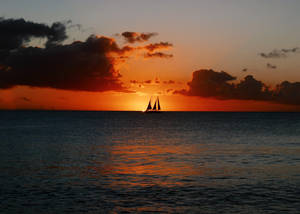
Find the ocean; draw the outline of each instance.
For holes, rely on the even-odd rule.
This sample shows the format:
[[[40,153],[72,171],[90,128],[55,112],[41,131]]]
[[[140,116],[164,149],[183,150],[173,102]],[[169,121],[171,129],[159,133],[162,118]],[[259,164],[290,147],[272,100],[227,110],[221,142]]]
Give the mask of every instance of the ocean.
[[[139,112],[92,112],[70,111],[0,111],[0,213],[208,213],[254,213],[300,213],[300,113],[192,112],[164,112],[160,114],[146,114]]]

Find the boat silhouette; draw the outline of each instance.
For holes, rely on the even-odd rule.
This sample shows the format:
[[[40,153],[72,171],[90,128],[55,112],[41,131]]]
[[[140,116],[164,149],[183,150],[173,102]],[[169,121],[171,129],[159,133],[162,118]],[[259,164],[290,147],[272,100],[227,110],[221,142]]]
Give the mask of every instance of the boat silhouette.
[[[156,98],[153,108],[151,105],[151,99],[150,97],[149,103],[146,110],[145,109],[145,113],[157,113],[161,112],[161,108],[159,100],[159,97]]]

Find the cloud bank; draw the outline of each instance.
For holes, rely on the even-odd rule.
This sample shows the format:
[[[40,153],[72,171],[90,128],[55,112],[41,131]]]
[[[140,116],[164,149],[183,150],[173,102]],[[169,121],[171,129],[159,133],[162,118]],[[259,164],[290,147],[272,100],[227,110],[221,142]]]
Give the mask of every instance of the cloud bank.
[[[167,58],[163,53],[152,52],[164,46],[172,46],[166,42],[138,47],[125,46],[121,47],[117,44],[113,38],[101,36],[91,35],[84,41],[77,41],[70,44],[62,44],[68,37],[66,31],[68,23],[63,23],[57,22],[49,26],[45,24],[30,22],[23,19],[8,19],[0,18],[0,89],[7,89],[19,85],[35,87],[44,87],[68,90],[95,91],[99,92],[112,90],[117,91],[129,92],[123,85],[120,79],[121,75],[116,67],[118,64],[127,60],[129,55],[138,50],[143,50],[146,58],[154,57]],[[142,41],[148,41],[155,33],[144,34],[126,32],[122,34],[129,42]],[[36,47],[26,46],[31,40],[36,38],[46,38],[45,47]]]
[[[238,83],[230,82],[237,79],[224,71],[218,72],[211,70],[206,70],[204,69],[193,72],[193,77],[191,82],[188,82],[189,89],[187,90],[184,89],[179,91],[175,91],[174,93],[189,96],[209,97],[222,100],[234,99],[239,100],[249,100],[266,101],[284,104],[296,105],[300,105],[300,82],[290,83],[292,82],[285,81],[279,84],[273,89],[271,89],[262,82],[257,80],[251,75],[246,76],[245,78]]]

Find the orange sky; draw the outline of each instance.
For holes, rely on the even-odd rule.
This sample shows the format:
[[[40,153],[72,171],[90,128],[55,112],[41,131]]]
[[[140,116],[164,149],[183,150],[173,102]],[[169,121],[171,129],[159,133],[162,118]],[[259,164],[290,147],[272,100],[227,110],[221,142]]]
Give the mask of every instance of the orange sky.
[[[290,105],[259,101],[246,100],[242,97],[237,100],[225,100],[229,97],[209,98],[173,94],[177,90],[191,90],[187,84],[192,80],[193,72],[202,69],[212,69],[218,73],[224,71],[236,79],[227,82],[238,84],[246,75],[251,75],[274,90],[275,86],[286,80],[290,82],[296,82],[300,81],[298,69],[300,64],[299,58],[299,49],[296,45],[299,37],[286,33],[279,38],[271,35],[278,35],[278,28],[270,22],[272,28],[262,32],[264,26],[252,19],[252,13],[247,5],[241,4],[244,12],[249,13],[247,17],[243,17],[243,22],[236,22],[236,17],[232,12],[235,8],[228,5],[221,8],[216,4],[207,3],[203,5],[217,11],[215,19],[208,19],[206,12],[200,13],[189,13],[196,8],[178,1],[174,11],[170,9],[169,4],[159,6],[167,15],[159,22],[151,20],[160,18],[149,13],[136,23],[130,18],[136,18],[134,13],[140,11],[127,8],[131,13],[120,13],[125,9],[113,4],[120,12],[116,16],[128,15],[127,20],[131,20],[127,25],[126,19],[112,17],[109,21],[97,20],[96,24],[88,14],[81,18],[86,26],[95,25],[93,32],[81,26],[77,31],[70,27],[66,27],[66,38],[58,41],[58,45],[67,46],[78,40],[84,45],[91,34],[97,35],[93,40],[99,40],[103,37],[110,41],[109,48],[116,44],[117,48],[104,53],[104,58],[108,55],[116,60],[111,62],[114,72],[122,76],[118,79],[128,91],[119,92],[115,87],[111,92],[109,87],[94,92],[89,88],[84,91],[79,87],[74,89],[72,74],[68,76],[71,80],[67,83],[55,82],[58,75],[63,76],[66,70],[55,69],[49,87],[47,80],[43,79],[43,72],[52,77],[40,67],[30,75],[26,69],[19,71],[17,63],[16,70],[6,63],[7,59],[0,59],[0,73],[10,81],[10,76],[25,76],[25,78],[12,83],[12,88],[5,89],[5,80],[0,83],[0,109],[78,110],[144,111],[147,106],[149,99],[159,95],[162,109],[166,111],[300,111],[300,104]],[[47,51],[45,44],[47,37],[43,36],[36,36],[29,42],[20,41],[21,47],[26,49],[31,46]],[[133,42],[127,41],[121,34],[126,30],[132,30],[140,38]],[[88,71],[85,75],[89,78],[98,72],[100,77],[114,73],[109,70],[104,72],[100,69],[93,72]],[[262,57],[259,53],[271,54],[277,51],[286,55],[282,57]],[[150,44],[163,44],[168,44],[149,52],[146,47]],[[152,32],[152,36],[144,40],[141,36],[143,32]],[[46,18],[40,14],[36,14],[35,24]],[[177,14],[178,8],[186,15],[178,20]],[[79,68],[79,76],[74,75],[74,79],[80,83],[82,72]],[[32,80],[20,87],[20,82],[26,82],[29,75]],[[46,23],[44,27],[51,29],[51,23]],[[14,52],[17,48],[13,46],[8,55]],[[281,25],[288,30],[294,26]],[[36,75],[43,81],[35,81]],[[15,73],[6,76],[12,69]],[[81,87],[86,87],[85,78]],[[94,63],[92,58],[87,67]],[[30,87],[31,84],[44,87]],[[103,17],[111,17],[110,12]],[[248,23],[247,29],[243,23]],[[96,80],[92,85],[98,85]],[[267,17],[274,17],[270,13]],[[293,12],[298,15],[298,10]],[[264,5],[267,9],[270,5]],[[77,12],[72,18],[76,18]],[[52,15],[55,11],[50,11]],[[270,63],[271,67],[266,66]],[[57,89],[63,88],[68,90]]]
[[[47,88],[43,88],[23,86],[18,86],[10,89],[0,90],[0,109],[25,109],[48,110],[100,110],[123,111],[144,111],[150,98],[160,97],[162,110],[167,111],[300,111],[298,106],[278,104],[267,102],[244,100],[217,100],[213,98],[205,98],[173,94],[174,90],[188,89],[187,82],[191,80],[192,72],[185,72],[184,76],[180,71],[188,60],[177,61],[176,59],[146,59],[140,58],[137,54],[130,57],[129,61],[115,65],[122,75],[121,79],[125,87],[132,91],[132,93],[127,93],[114,91],[98,92],[72,91]],[[210,64],[215,59],[209,59]],[[151,80],[151,83],[144,82]],[[137,83],[132,83],[134,79]],[[173,53],[171,50],[167,53]]]
[[[173,94],[174,90],[188,89],[187,82],[191,80],[192,72],[187,72],[183,75],[178,70],[182,69],[187,60],[181,62],[174,59],[154,59],[146,60],[136,56],[133,56],[128,62],[118,64],[116,68],[120,70],[122,77],[121,79],[125,87],[132,91],[132,93],[128,93],[112,91],[100,92],[94,92],[74,91],[45,88],[18,86],[11,89],[0,90],[0,109],[25,109],[48,110],[100,110],[123,111],[143,111],[147,106],[149,99],[159,96],[161,102],[162,110],[167,111],[300,111],[299,106],[276,104],[268,102],[245,100],[217,100],[213,98],[206,98],[178,95]],[[131,83],[133,79],[138,83]],[[151,79],[151,83],[144,82]],[[214,60],[210,58],[210,62]]]
[[[157,90],[153,90],[154,93],[139,92],[135,93],[109,92],[105,92],[101,93],[97,92],[77,92],[52,89],[41,89],[25,87],[17,87],[13,89],[0,91],[1,103],[1,109],[26,109],[49,110],[91,110],[134,111],[143,111],[147,106],[150,97],[155,95]],[[299,111],[299,106],[276,104],[265,102],[251,101],[229,100],[223,101],[212,99],[203,98],[169,94],[163,92],[166,94],[158,94],[161,102],[162,110],[167,111]],[[145,86],[156,88],[160,86]],[[167,87],[163,86],[162,89]]]

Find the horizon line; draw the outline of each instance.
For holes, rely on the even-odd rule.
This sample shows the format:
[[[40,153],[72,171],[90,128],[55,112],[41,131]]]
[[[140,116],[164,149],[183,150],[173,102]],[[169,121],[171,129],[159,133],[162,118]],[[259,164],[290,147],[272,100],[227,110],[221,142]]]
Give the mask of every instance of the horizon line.
[[[69,109],[0,109],[0,112],[5,111],[30,111],[37,112],[42,111],[47,112],[45,111],[54,112],[139,112],[143,113],[145,111],[135,110],[87,110]],[[163,111],[163,110],[160,112],[166,112],[164,113],[173,112],[192,112],[215,113],[300,113],[300,109],[299,111],[280,111],[276,110],[272,111],[255,111],[257,110],[249,111],[245,111],[241,110],[231,111],[222,110],[218,111],[211,111],[191,110],[187,110]]]

